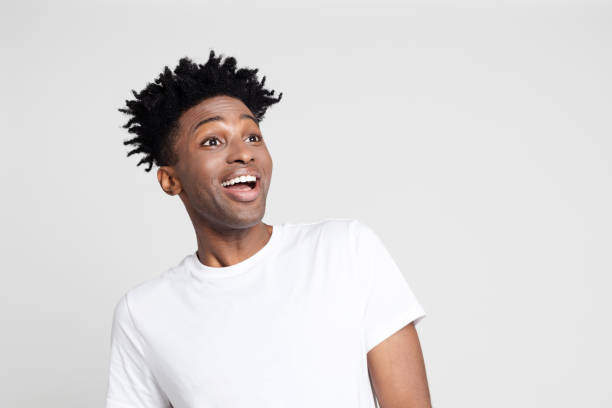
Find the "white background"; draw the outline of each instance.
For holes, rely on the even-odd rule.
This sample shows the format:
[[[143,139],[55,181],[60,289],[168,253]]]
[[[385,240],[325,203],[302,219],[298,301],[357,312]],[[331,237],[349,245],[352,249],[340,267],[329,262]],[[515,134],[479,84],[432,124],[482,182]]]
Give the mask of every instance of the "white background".
[[[222,9],[211,2],[16,2],[1,5],[1,92],[2,170],[0,335],[0,407],[96,407],[105,404],[112,310],[121,295],[131,287],[158,274],[196,248],[195,235],[181,201],[163,194],[154,175],[135,165],[141,156],[127,157],[125,117],[117,111],[133,89],[140,90],[167,66],[173,68],[183,55],[204,64],[210,50],[237,57],[239,66],[257,67],[267,77],[266,86],[284,92],[283,101],[269,109],[261,126],[275,164],[265,222],[308,221],[332,217],[359,218],[379,233],[429,315],[418,326],[434,407],[612,407],[611,299],[612,247],[612,6],[603,2],[494,2],[315,1],[296,6],[280,1],[235,3]]]

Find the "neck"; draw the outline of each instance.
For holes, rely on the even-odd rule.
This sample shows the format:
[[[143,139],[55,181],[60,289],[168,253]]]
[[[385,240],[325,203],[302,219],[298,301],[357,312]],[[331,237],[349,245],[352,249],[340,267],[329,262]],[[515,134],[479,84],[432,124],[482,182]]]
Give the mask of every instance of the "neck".
[[[248,228],[220,230],[207,225],[202,225],[196,228],[196,232],[198,247],[197,256],[202,264],[213,267],[226,267],[240,262],[248,258],[253,255],[266,245],[270,238],[272,233],[272,226],[260,222],[257,224]]]

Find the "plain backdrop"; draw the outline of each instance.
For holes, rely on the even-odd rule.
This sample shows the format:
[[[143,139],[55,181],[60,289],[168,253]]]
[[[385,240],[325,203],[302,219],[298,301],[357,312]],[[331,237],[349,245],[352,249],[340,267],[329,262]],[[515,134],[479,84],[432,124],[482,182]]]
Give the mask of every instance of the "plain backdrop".
[[[195,234],[180,198],[164,195],[153,172],[135,166],[141,156],[127,157],[125,117],[117,111],[132,94],[153,80],[167,64],[172,69],[184,55],[204,64],[210,50],[237,58],[239,66],[258,67],[268,87],[284,93],[283,100],[269,109],[261,126],[275,164],[265,223],[312,221],[332,217],[358,218],[378,232],[428,314],[418,325],[434,407],[612,407],[611,299],[612,247],[612,6],[604,2],[498,2],[312,1],[293,4],[272,0],[228,3],[200,1],[14,2],[0,6],[2,175],[0,319],[0,407],[103,407],[107,385],[112,311],[120,296],[133,286],[159,274],[196,249]]]

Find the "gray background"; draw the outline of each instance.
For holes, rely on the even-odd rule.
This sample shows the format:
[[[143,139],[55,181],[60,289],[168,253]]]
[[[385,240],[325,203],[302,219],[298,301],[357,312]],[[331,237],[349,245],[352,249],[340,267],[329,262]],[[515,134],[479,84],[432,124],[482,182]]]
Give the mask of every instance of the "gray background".
[[[163,194],[154,175],[134,166],[140,157],[126,157],[124,118],[117,110],[133,89],[140,90],[167,65],[173,67],[184,54],[204,63],[210,49],[237,57],[239,66],[258,67],[268,86],[284,93],[283,101],[270,109],[261,125],[275,164],[265,221],[271,223],[309,221],[332,217],[358,218],[374,228],[393,255],[429,315],[418,325],[434,407],[611,407],[611,332],[612,131],[612,6],[603,2],[483,2],[315,1],[293,6],[279,0],[236,3],[221,9],[212,2],[141,1],[123,2],[15,2],[1,5],[2,252],[0,405],[4,407],[103,407],[106,390],[112,311],[120,296],[131,287],[158,274],[196,248],[194,232],[180,199]]]

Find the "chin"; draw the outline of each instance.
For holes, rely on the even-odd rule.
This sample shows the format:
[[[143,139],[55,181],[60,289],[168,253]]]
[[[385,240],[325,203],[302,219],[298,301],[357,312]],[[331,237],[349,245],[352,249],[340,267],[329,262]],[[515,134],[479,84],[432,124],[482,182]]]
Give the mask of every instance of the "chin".
[[[235,213],[231,215],[228,214],[228,220],[232,227],[237,228],[248,228],[259,224],[262,220],[265,214],[265,207],[260,210],[247,210],[243,212]]]

